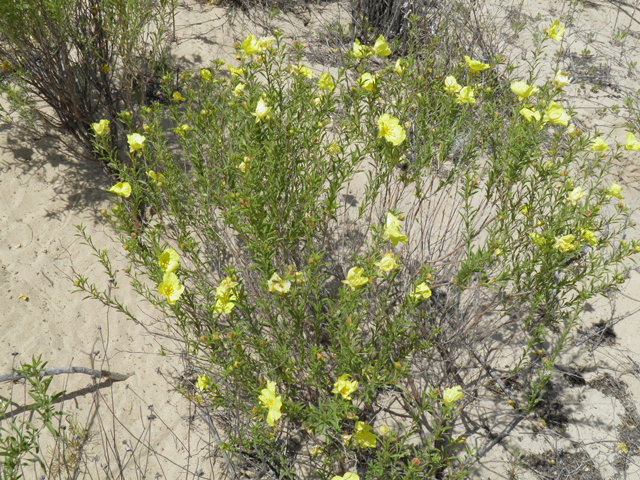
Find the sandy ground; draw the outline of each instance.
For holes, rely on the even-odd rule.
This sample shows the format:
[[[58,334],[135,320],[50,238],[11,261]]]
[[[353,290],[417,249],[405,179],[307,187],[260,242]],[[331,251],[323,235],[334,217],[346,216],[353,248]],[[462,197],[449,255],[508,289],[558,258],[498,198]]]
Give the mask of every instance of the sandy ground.
[[[133,375],[125,381],[99,385],[87,375],[57,376],[51,389],[68,391],[61,408],[69,415],[61,420],[66,427],[73,418],[97,434],[89,444],[88,478],[134,478],[176,478],[196,476],[215,478],[213,461],[205,459],[206,431],[199,430],[186,401],[173,389],[184,371],[179,354],[159,356],[159,350],[176,351],[175,344],[162,345],[148,330],[154,328],[154,312],[145,310],[125,288],[118,292],[120,299],[135,307],[141,323],[136,324],[73,291],[73,273],[90,276],[102,290],[112,288],[89,248],[81,243],[74,225],[84,225],[98,247],[108,249],[119,272],[127,268],[120,244],[113,240],[101,221],[100,210],[110,206],[105,178],[98,166],[65,157],[53,140],[23,137],[14,127],[0,126],[0,375],[40,354],[52,367],[83,366]],[[504,478],[640,478],[640,417],[637,409],[640,398],[640,313],[626,314],[640,307],[640,276],[633,270],[622,294],[595,301],[583,318],[582,333],[577,332],[573,347],[563,355],[560,365],[576,369],[573,374],[557,371],[552,381],[546,426],[535,420],[522,422],[501,445],[496,446],[472,471],[469,478],[487,479]],[[640,4],[584,1],[575,3],[546,0],[539,2],[527,0],[509,5],[501,1],[495,20],[504,27],[500,34],[512,60],[525,62],[533,28],[545,26],[561,16],[568,26],[559,67],[570,70],[573,79],[567,100],[576,109],[576,124],[584,129],[598,128],[614,140],[623,141],[626,132],[624,110],[618,115],[611,112],[612,105],[622,106],[626,93],[639,89],[640,66],[630,70],[629,62],[640,61]],[[238,14],[230,18],[225,9],[188,2],[181,5],[177,17],[177,44],[175,52],[184,68],[203,67],[217,57],[234,62],[233,43],[250,32],[261,36],[269,31]],[[292,38],[306,41],[316,27],[332,19],[347,21],[344,12],[327,8],[308,12],[308,20],[280,20],[279,28]],[[636,210],[639,196],[640,155],[627,152],[619,162],[619,183],[625,187],[625,202]],[[486,443],[488,434],[497,435],[512,418],[507,406],[499,419],[481,405],[476,409],[477,423],[489,426],[468,435],[469,444],[478,448]],[[24,388],[21,384],[2,384],[0,395],[20,403]],[[598,335],[592,326],[602,320],[615,323],[611,329]],[[556,61],[541,64],[542,73],[548,74]],[[630,453],[624,456],[618,446],[624,442]],[[626,473],[615,467],[626,461]],[[620,29],[630,30],[620,41]],[[632,219],[640,223],[637,210]],[[639,237],[630,230],[628,238]],[[31,471],[25,478],[36,478]]]

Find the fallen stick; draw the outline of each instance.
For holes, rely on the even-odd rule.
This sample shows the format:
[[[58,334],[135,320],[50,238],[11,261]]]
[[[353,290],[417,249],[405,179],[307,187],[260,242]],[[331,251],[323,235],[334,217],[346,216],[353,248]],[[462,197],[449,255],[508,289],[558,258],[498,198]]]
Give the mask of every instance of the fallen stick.
[[[115,373],[104,370],[96,370],[84,367],[58,367],[54,368],[49,368],[38,373],[40,377],[64,374],[71,374],[78,373],[90,375],[94,378],[106,378],[115,381],[123,381],[129,378],[133,374],[123,374]],[[13,381],[24,378],[28,375],[21,373],[13,373],[4,376],[0,376],[0,383],[9,381]]]

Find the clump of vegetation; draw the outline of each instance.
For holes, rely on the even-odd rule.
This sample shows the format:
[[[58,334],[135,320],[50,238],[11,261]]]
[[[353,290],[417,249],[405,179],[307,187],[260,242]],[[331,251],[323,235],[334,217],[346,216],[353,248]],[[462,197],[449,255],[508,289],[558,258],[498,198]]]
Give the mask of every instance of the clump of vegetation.
[[[625,262],[640,246],[620,239],[629,214],[621,187],[608,176],[622,146],[610,146],[597,132],[585,133],[571,125],[571,107],[563,103],[564,71],[548,79],[537,79],[536,66],[547,42],[562,39],[563,27],[557,21],[536,42],[531,71],[514,77],[512,68],[494,57],[486,64],[461,51],[457,65],[434,54],[439,38],[412,43],[406,56],[389,61],[393,53],[383,36],[370,44],[355,42],[336,75],[313,71],[302,63],[303,44],[287,45],[280,31],[259,39],[250,34],[238,47],[239,65],[216,62],[210,68],[183,74],[177,87],[166,77],[162,87],[170,105],[154,104],[141,110],[142,125],[120,116],[128,131],[129,161],[122,163],[110,142],[108,120],[94,123],[95,149],[118,177],[111,191],[117,204],[105,214],[127,253],[126,279],[143,300],[158,308],[169,327],[184,340],[186,355],[199,373],[190,397],[222,433],[213,450],[224,452],[229,471],[268,472],[278,478],[419,478],[446,474],[461,479],[472,453],[459,433],[458,418],[486,371],[493,372],[498,358],[513,358],[511,373],[523,388],[511,390],[498,381],[506,406],[525,416],[534,412],[556,361],[587,300],[623,283]],[[80,274],[74,281],[78,290],[136,319],[117,297],[117,283],[103,292]],[[110,278],[118,278],[107,251],[95,251]],[[79,234],[94,248],[82,227]]]

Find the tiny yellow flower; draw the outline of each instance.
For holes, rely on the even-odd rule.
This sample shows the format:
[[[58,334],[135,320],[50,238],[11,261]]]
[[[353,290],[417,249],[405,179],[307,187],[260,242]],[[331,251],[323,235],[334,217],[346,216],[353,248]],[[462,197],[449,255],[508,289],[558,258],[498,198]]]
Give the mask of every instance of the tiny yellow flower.
[[[135,151],[141,150],[144,146],[145,140],[146,142],[146,137],[137,133],[132,134],[128,134],[127,137],[128,144],[130,148],[130,153],[133,153]]]
[[[202,374],[198,376],[196,384],[196,388],[201,391],[207,390],[210,386],[211,382],[208,376],[204,374]]]
[[[494,251],[494,255],[497,256],[498,256],[502,255],[503,251],[502,249],[498,248],[497,247]]]
[[[231,76],[238,77],[244,74],[245,70],[243,69],[238,69],[234,67],[228,65],[227,68],[229,69],[230,73]]]
[[[261,47],[254,35],[248,35],[246,39],[241,43],[242,51],[243,49],[244,54],[249,56],[259,52],[261,49]]]
[[[453,76],[448,76],[444,79],[445,91],[450,94],[453,95],[459,92],[462,88],[457,82],[456,78]]]
[[[465,64],[469,69],[471,74],[473,74],[487,69],[491,67],[487,64],[482,63],[476,60],[471,60],[470,57],[465,55],[464,57],[465,59]]]
[[[380,57],[387,57],[392,53],[383,35],[380,35],[376,41],[373,47],[373,53]]]
[[[555,20],[548,29],[547,34],[547,38],[550,38],[558,42],[562,40],[563,35],[565,31],[565,27],[560,24],[559,20]]]
[[[216,297],[215,295],[216,302],[214,306],[214,313],[222,313],[229,314],[233,309],[237,300],[237,296],[234,289],[239,284],[229,277],[224,278],[216,289]]]
[[[341,147],[339,146],[337,142],[332,142],[329,147],[329,150],[331,154],[336,155],[341,152]]]
[[[604,197],[608,200],[613,197],[615,197],[619,199],[624,199],[624,198],[621,194],[622,188],[620,185],[615,182],[614,182],[610,188],[606,191],[606,197]]]
[[[378,268],[378,273],[380,274],[389,272],[393,270],[398,266],[395,254],[391,253],[386,253],[379,262],[374,263]]]
[[[263,407],[268,410],[266,421],[269,426],[275,426],[275,422],[281,418],[281,413],[282,403],[281,396],[277,396],[275,391],[276,383],[272,381],[267,381],[267,388],[262,389],[259,399]]]
[[[360,480],[360,478],[357,474],[349,472],[348,472],[343,476],[335,476],[330,480]]]
[[[257,41],[259,46],[262,51],[266,51],[270,46],[273,41],[275,41],[275,37],[271,36],[267,37],[262,37]]]
[[[584,240],[592,246],[596,246],[598,242],[594,232],[590,230],[586,229],[582,228],[584,229],[581,229],[581,235]]]
[[[475,104],[476,100],[474,97],[474,92],[471,86],[465,86],[459,92],[456,99],[456,103],[461,104],[469,103],[470,104]]]
[[[332,78],[330,74],[326,72],[323,72],[320,76],[318,82],[318,87],[320,90],[327,91],[332,91],[335,89],[335,85]]]
[[[529,234],[529,236],[533,242],[535,244],[541,247],[543,247],[547,244],[545,237],[537,233],[533,232]]]
[[[115,185],[114,185],[108,190],[109,192],[117,194],[119,196],[127,198],[130,196],[131,192],[131,187],[129,183],[127,182],[120,182]]]
[[[596,138],[592,144],[590,148],[593,152],[605,152],[609,150],[609,147],[605,141],[600,138]]]
[[[243,83],[239,83],[237,84],[233,91],[233,95],[237,97],[241,95],[242,95],[246,85]]]
[[[562,253],[565,253],[573,251],[577,249],[577,242],[575,242],[575,236],[571,234],[567,235],[560,237],[555,237],[555,243],[552,247],[558,250]]]
[[[559,88],[562,88],[571,82],[568,74],[569,73],[558,70],[555,75],[554,80],[553,78],[552,82],[555,86]]]
[[[425,300],[431,297],[432,292],[425,282],[423,282],[414,288],[413,292],[408,295],[415,300],[421,299]]]
[[[176,92],[173,93],[172,98],[174,102],[186,101],[186,97],[185,99],[181,94],[181,93],[176,91]]]
[[[93,129],[95,134],[99,136],[103,136],[110,133],[109,122],[110,124],[109,120],[103,119],[98,122],[91,125]]]
[[[292,74],[296,74],[305,78],[313,78],[314,75],[310,68],[307,67],[300,64],[296,65],[292,65],[289,67]]]
[[[573,206],[577,205],[577,202],[585,196],[586,196],[587,191],[586,193],[581,187],[576,187],[569,193],[568,193],[566,198]]]
[[[291,287],[291,282],[287,280],[283,280],[275,271],[271,278],[268,282],[268,286],[269,292],[274,292],[280,294],[278,295],[283,295],[289,292]]]
[[[622,443],[617,446],[617,448],[625,455],[629,454],[628,453],[628,448],[626,444]]]
[[[370,92],[375,88],[377,78],[369,73],[365,73],[356,81],[365,91]]]
[[[400,124],[398,119],[385,113],[378,118],[378,125],[379,133],[377,138],[381,138],[383,137],[390,143],[396,147],[406,139],[406,133]]]
[[[360,41],[356,38],[353,47],[353,57],[358,59],[360,58],[364,58],[368,56],[369,56],[369,51],[368,47],[361,45]]]
[[[180,285],[178,278],[175,274],[176,273],[168,272],[163,275],[163,281],[159,284],[158,289],[158,293],[165,296],[167,301],[170,305],[174,305],[179,298],[182,294],[185,288],[184,286]]]
[[[260,99],[256,107],[256,108],[255,112],[250,113],[257,118],[256,119],[255,123],[259,123],[260,121],[265,119],[269,112],[271,111],[272,107],[268,107],[266,103],[263,99]]]
[[[343,399],[349,401],[352,399],[351,394],[355,392],[359,382],[348,380],[352,377],[348,374],[346,374],[341,376],[335,384],[332,393],[339,393]]]
[[[361,448],[375,448],[377,443],[375,436],[371,433],[372,427],[368,425],[361,421],[357,421],[355,427],[355,437],[356,441]]]
[[[369,282],[369,278],[363,276],[364,270],[363,268],[356,267],[352,267],[348,272],[347,279],[342,281],[342,282],[350,287],[352,291],[362,286],[367,284]]]
[[[393,248],[400,242],[406,244],[408,240],[407,236],[400,232],[400,220],[395,216],[389,212],[387,214],[385,229],[384,234],[384,238],[390,240]]]
[[[242,173],[246,173],[246,169],[247,167],[246,162],[242,161],[238,166],[238,168]]]
[[[183,124],[182,126],[181,124],[180,130],[184,132],[191,130],[191,127],[189,125]]]
[[[158,264],[163,272],[167,273],[171,273],[175,272],[178,268],[180,259],[178,254],[175,250],[171,248],[167,248],[163,253],[159,255],[158,260]]]
[[[379,429],[381,435],[385,436],[390,432],[390,428],[388,426],[384,425],[381,425]]]
[[[163,184],[164,175],[161,173],[157,173],[152,170],[147,171],[147,175],[156,185],[160,186],[164,185]]]
[[[464,395],[462,391],[462,386],[455,386],[444,390],[443,395],[443,400],[445,404],[450,405],[462,399]]]
[[[206,69],[201,69],[200,72],[200,76],[201,80],[205,82],[209,82],[211,79],[211,74],[210,70]]]
[[[627,150],[636,151],[640,151],[640,142],[637,141],[636,138],[632,132],[628,132],[626,136],[625,143],[625,149]]]
[[[408,61],[406,59],[400,58],[398,58],[395,65],[393,68],[394,72],[399,75],[403,75],[402,74],[408,65]]]
[[[519,100],[521,101],[529,97],[534,93],[538,91],[538,88],[532,85],[531,86],[521,81],[513,81],[510,87],[513,92],[517,95]]]
[[[527,121],[528,123],[532,123],[533,119],[537,122],[539,122],[541,118],[541,115],[539,111],[526,108],[522,108],[519,112]]]
[[[571,117],[566,113],[561,105],[553,101],[551,101],[545,112],[543,121],[555,124],[562,125],[566,127]]]

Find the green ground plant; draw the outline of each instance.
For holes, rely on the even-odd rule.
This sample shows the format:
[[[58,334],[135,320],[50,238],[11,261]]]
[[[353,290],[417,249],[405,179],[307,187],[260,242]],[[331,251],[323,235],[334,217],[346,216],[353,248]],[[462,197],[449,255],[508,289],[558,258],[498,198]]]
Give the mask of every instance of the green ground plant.
[[[640,246],[620,239],[629,222],[622,190],[609,173],[622,145],[610,147],[597,132],[585,133],[571,125],[571,108],[561,104],[568,75],[559,71],[553,79],[538,78],[538,64],[547,42],[561,40],[563,28],[557,21],[536,42],[534,61],[526,72],[502,63],[501,57],[477,61],[462,53],[455,64],[437,55],[439,38],[411,43],[408,56],[390,60],[392,53],[382,36],[372,45],[354,43],[337,72],[314,73],[303,64],[304,46],[296,42],[288,46],[281,32],[257,40],[252,34],[238,46],[238,66],[218,61],[209,68],[183,74],[177,83],[165,76],[163,90],[172,103],[141,108],[142,126],[128,121],[133,115],[119,115],[128,129],[129,161],[123,165],[109,142],[109,121],[94,123],[95,148],[119,175],[112,191],[116,205],[103,215],[117,233],[127,254],[126,281],[184,342],[186,354],[198,374],[190,388],[182,389],[212,420],[212,455],[223,454],[228,472],[285,478],[358,479],[462,478],[474,452],[466,446],[458,416],[506,358],[523,388],[511,391],[501,382],[503,401],[496,412],[514,409],[518,416],[534,415],[553,367],[589,298],[615,290],[625,279],[625,262]],[[115,283],[103,292],[82,275],[75,277],[77,290],[138,320],[117,297],[119,278],[107,251],[97,250],[81,226],[79,232]]]

